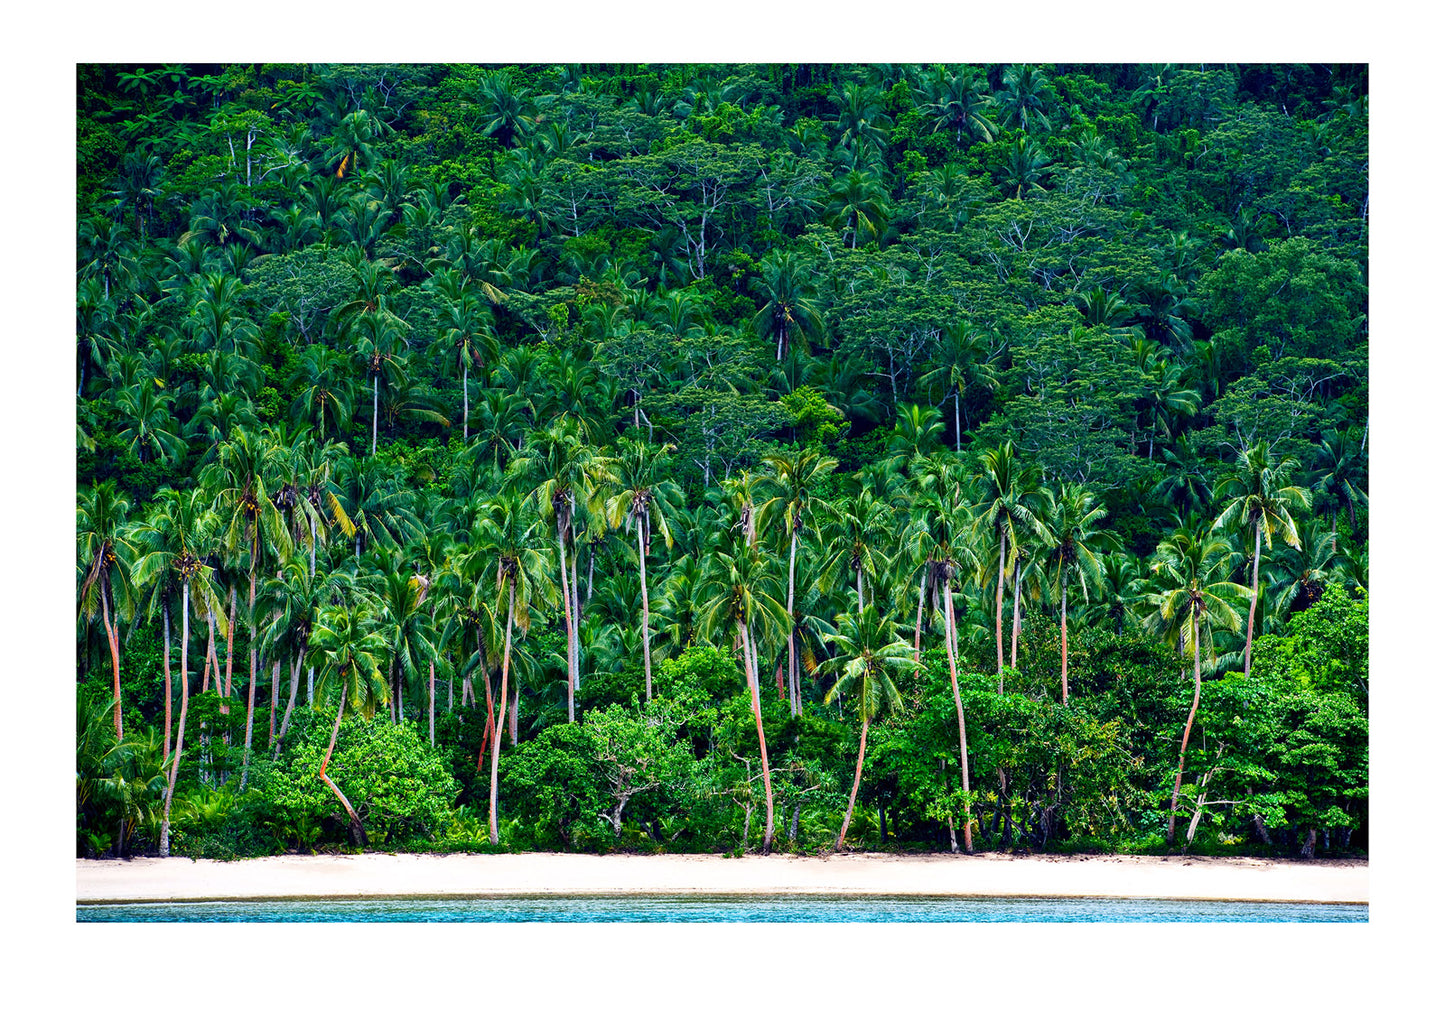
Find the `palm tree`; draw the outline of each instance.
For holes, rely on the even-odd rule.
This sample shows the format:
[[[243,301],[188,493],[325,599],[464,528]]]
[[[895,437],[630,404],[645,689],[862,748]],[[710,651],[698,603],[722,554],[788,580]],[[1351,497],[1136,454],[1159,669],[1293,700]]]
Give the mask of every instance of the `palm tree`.
[[[1300,549],[1283,549],[1276,560],[1275,569],[1268,572],[1268,579],[1277,592],[1272,607],[1275,616],[1282,620],[1288,612],[1306,609],[1318,601],[1330,581],[1341,580],[1343,556],[1337,550],[1336,532],[1321,520],[1312,520],[1299,529]]]
[[[751,286],[768,301],[752,320],[759,337],[776,337],[776,358],[780,363],[790,349],[795,334],[816,340],[824,330],[822,311],[815,301],[816,289],[805,267],[794,252],[772,252],[759,265],[759,276]]]
[[[1050,530],[1055,538],[1049,557],[1053,570],[1052,585],[1053,595],[1061,600],[1061,687],[1063,704],[1068,704],[1068,645],[1067,641],[1068,591],[1070,579],[1077,580],[1086,603],[1091,589],[1098,589],[1103,584],[1102,565],[1096,548],[1106,544],[1113,545],[1113,536],[1094,527],[1107,513],[1107,508],[1096,505],[1094,495],[1075,483],[1064,483],[1054,505],[1055,510]]]
[[[1173,844],[1175,818],[1187,747],[1201,692],[1201,656],[1206,649],[1212,660],[1214,628],[1237,631],[1240,617],[1228,600],[1248,594],[1242,586],[1226,580],[1235,554],[1227,541],[1210,533],[1181,530],[1160,543],[1150,569],[1163,582],[1163,590],[1150,597],[1155,609],[1145,618],[1145,626],[1194,656],[1194,693],[1181,744],[1180,757],[1170,805],[1167,842]]]
[[[1253,626],[1259,593],[1259,569],[1262,541],[1271,548],[1275,531],[1287,545],[1299,549],[1300,541],[1291,511],[1309,510],[1311,502],[1309,491],[1288,484],[1291,472],[1300,466],[1296,459],[1289,456],[1276,465],[1266,443],[1261,442],[1239,453],[1233,472],[1221,479],[1216,488],[1216,497],[1229,497],[1230,501],[1215,521],[1214,527],[1254,532],[1254,551],[1251,570],[1250,603],[1246,629],[1245,676],[1249,675],[1251,667]]]
[[[921,107],[921,113],[935,118],[931,129],[936,132],[952,127],[955,131],[957,144],[962,144],[962,137],[965,132],[986,142],[992,141],[997,129],[987,112],[995,103],[972,75],[962,72],[946,77],[940,68],[936,88],[930,101]]]
[[[903,699],[892,676],[895,672],[913,669],[910,645],[900,638],[893,624],[881,619],[876,608],[870,606],[856,614],[846,613],[840,617],[837,633],[830,636],[839,654],[821,665],[821,670],[838,673],[838,680],[825,696],[825,703],[831,703],[841,692],[855,697],[861,723],[860,740],[854,780],[842,827],[834,849],[841,852],[860,784],[869,723],[876,716],[898,706]]]
[[[658,528],[670,550],[673,541],[669,518],[675,517],[683,498],[681,488],[666,474],[671,463],[669,454],[676,448],[671,445],[649,448],[646,444],[623,439],[616,465],[620,490],[606,501],[605,512],[608,525],[613,529],[636,523],[642,606],[642,641],[644,657],[645,697],[649,702],[652,697],[650,610],[646,565],[655,513]]]
[[[1004,124],[1016,124],[1027,133],[1034,124],[1041,125],[1046,133],[1052,129],[1050,123],[1043,113],[1047,83],[1042,73],[1034,65],[1012,65],[1002,73],[1003,90],[995,97],[998,106],[1003,112]]]
[[[1021,136],[1014,139],[1007,149],[1004,170],[1004,182],[1008,190],[1012,190],[1014,199],[1022,199],[1025,193],[1045,190],[1042,183],[1046,178],[1051,161],[1031,138]]]
[[[1364,488],[1368,483],[1367,457],[1363,435],[1359,429],[1351,428],[1342,432],[1333,429],[1324,431],[1315,449],[1315,462],[1317,466],[1313,488],[1319,489],[1323,497],[1319,511],[1330,509],[1332,516],[1332,532],[1336,527],[1338,509],[1342,502],[1347,509],[1352,530],[1357,529],[1356,509],[1368,505],[1368,496]]]
[[[371,580],[377,595],[376,615],[378,631],[390,655],[390,707],[394,723],[404,723],[404,698],[407,682],[419,678],[423,662],[434,661],[436,654],[430,616],[419,609],[426,591],[421,577],[407,572],[400,555],[378,550],[373,553],[377,569]]]
[[[961,453],[964,427],[969,427],[965,399],[969,390],[974,387],[993,393],[999,383],[999,375],[994,365],[996,356],[988,351],[985,333],[965,323],[954,323],[945,328],[940,338],[939,347],[932,360],[936,366],[919,377],[919,386],[931,388],[942,383],[946,394],[951,390],[955,406],[955,451]]]
[[[828,203],[823,212],[824,222],[840,227],[850,239],[849,247],[856,249],[859,233],[866,233],[876,239],[880,236],[887,220],[886,192],[877,174],[869,170],[860,171],[855,169],[836,181],[828,196]]]
[[[838,466],[837,460],[810,448],[793,455],[768,455],[764,459],[774,474],[764,480],[775,493],[757,509],[760,518],[781,514],[790,542],[786,618],[790,623],[793,619],[796,558],[799,534],[809,522],[816,533],[819,502],[812,493]],[[796,667],[796,650],[791,626],[788,630],[788,672],[790,700],[795,715],[801,711],[801,700]]]
[[[1039,476],[1034,468],[1020,464],[1009,440],[1002,448],[989,449],[983,453],[975,481],[980,487],[981,500],[976,507],[976,530],[992,532],[997,543],[998,576],[996,592],[996,637],[998,669],[1002,695],[1003,646],[1002,613],[1005,575],[1013,570],[1013,563],[1024,536],[1029,533],[1046,542],[1049,536],[1043,518],[1047,497],[1039,488]]]
[[[468,385],[469,369],[474,365],[483,366],[482,353],[489,353],[494,360],[497,354],[497,342],[492,331],[490,316],[474,295],[464,292],[458,299],[447,304],[439,328],[439,343],[449,352],[448,365],[453,363],[459,368],[462,382],[463,413],[462,417],[464,446],[469,440],[469,396]]]
[[[294,420],[312,420],[318,439],[342,435],[353,415],[356,387],[354,376],[350,371],[345,353],[324,345],[318,344],[306,347],[301,353],[289,383],[298,393],[289,410]]]
[[[478,541],[471,556],[495,565],[495,584],[498,615],[505,592],[506,613],[498,707],[503,716],[508,712],[509,676],[513,653],[512,637],[514,625],[520,625],[524,635],[530,626],[530,610],[539,595],[549,595],[550,584],[547,573],[545,548],[540,519],[528,513],[526,500],[514,495],[504,495],[489,504],[486,513],[479,518]],[[489,819],[489,836],[493,846],[499,842],[497,819],[497,774],[502,728],[500,721],[490,734]],[[517,740],[517,709],[514,702],[511,712],[512,742]]]
[[[363,312],[358,316],[352,331],[358,359],[373,382],[373,417],[371,434],[371,456],[376,454],[379,403],[379,381],[384,372],[393,378],[400,370],[399,356],[406,343],[401,322],[389,313],[377,310]]]
[[[572,564],[573,584],[569,585],[567,544],[573,533],[579,494],[584,506],[596,485],[615,480],[611,458],[603,457],[584,443],[577,423],[564,416],[558,418],[546,429],[534,434],[535,452],[528,456],[519,456],[509,470],[518,477],[533,474],[542,478],[531,494],[540,515],[553,521],[556,528],[564,619],[568,634],[568,722],[575,722],[575,689],[580,680],[580,654],[577,612],[580,608],[575,589],[575,558]]]
[[[189,627],[192,599],[212,614],[220,613],[220,595],[212,581],[212,569],[201,560],[220,525],[205,493],[195,488],[182,494],[168,488],[157,494],[157,503],[149,517],[134,532],[137,545],[144,550],[135,565],[135,577],[141,586],[150,588],[152,609],[158,601],[164,617],[165,669],[165,737],[163,754],[170,760],[163,809],[159,854],[168,857],[170,811],[184,743],[189,691],[188,667]],[[170,600],[178,590],[181,598],[181,650],[180,667],[181,701],[174,758],[170,751]]]
[[[273,478],[279,465],[280,450],[254,434],[238,429],[218,448],[216,459],[202,471],[202,486],[215,492],[215,504],[223,521],[223,547],[234,553],[246,550],[249,562],[249,591],[247,609],[250,672],[242,788],[247,777],[254,710],[258,647],[255,610],[257,569],[264,545],[283,559],[292,549],[291,537],[281,512],[268,495],[267,480]],[[230,652],[226,675],[230,676]]]
[[[702,591],[704,602],[699,612],[699,629],[706,633],[719,634],[730,622],[735,629],[736,647],[740,647],[759,740],[765,794],[766,814],[763,854],[770,853],[774,832],[774,811],[771,778],[761,712],[758,671],[757,639],[763,631],[777,631],[786,627],[788,612],[777,599],[775,579],[760,551],[752,547],[742,533],[733,537],[731,551],[717,550],[711,555],[703,569]]]
[[[77,514],[78,563],[80,567],[79,609],[82,620],[91,622],[99,609],[110,650],[113,672],[113,710],[116,741],[123,740],[120,681],[118,627],[120,607],[116,603],[118,595],[122,605],[129,605],[131,591],[130,564],[136,550],[128,538],[125,519],[130,507],[129,501],[119,493],[113,481],[107,480],[78,494]]]
[[[365,606],[343,604],[322,609],[311,635],[311,660],[321,670],[318,686],[318,701],[323,702],[334,696],[337,702],[337,712],[330,739],[318,776],[331,790],[346,811],[353,841],[360,846],[366,843],[365,828],[357,812],[326,770],[335,747],[341,721],[348,711],[361,712],[369,719],[378,705],[386,702],[386,682],[378,665],[387,652],[383,638],[375,626],[375,621]]]

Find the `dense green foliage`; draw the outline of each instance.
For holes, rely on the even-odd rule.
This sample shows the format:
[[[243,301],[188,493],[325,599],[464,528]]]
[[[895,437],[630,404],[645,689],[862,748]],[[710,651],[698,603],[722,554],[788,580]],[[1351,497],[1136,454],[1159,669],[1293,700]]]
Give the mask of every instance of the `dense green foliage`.
[[[243,855],[354,844],[425,849],[819,850],[842,844],[912,848],[1194,849],[1350,853],[1368,848],[1368,79],[1361,65],[542,66],[80,65],[77,84],[77,853]]]

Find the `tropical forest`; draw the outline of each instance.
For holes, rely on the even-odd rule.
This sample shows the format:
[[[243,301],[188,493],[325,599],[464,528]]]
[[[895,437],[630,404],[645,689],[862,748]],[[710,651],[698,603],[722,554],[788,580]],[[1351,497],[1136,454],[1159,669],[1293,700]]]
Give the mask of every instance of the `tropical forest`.
[[[1369,847],[1368,69],[1351,64],[79,64],[76,73],[76,856],[219,858],[354,851],[771,854],[1013,852],[1365,857]]]

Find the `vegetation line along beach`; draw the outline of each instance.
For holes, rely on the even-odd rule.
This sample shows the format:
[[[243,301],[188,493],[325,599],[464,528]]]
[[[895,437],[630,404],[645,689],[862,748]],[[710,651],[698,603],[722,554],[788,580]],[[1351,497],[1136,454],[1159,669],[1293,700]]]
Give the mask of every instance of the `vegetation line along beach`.
[[[526,867],[566,888],[669,889],[678,884],[901,884],[892,892],[1109,890],[1107,894],[1362,899],[1369,843],[1368,68],[1349,64],[620,65],[86,64],[77,66],[76,523],[76,848],[77,862],[80,891],[191,890],[183,876],[319,895],[363,875],[371,889],[518,889]]]

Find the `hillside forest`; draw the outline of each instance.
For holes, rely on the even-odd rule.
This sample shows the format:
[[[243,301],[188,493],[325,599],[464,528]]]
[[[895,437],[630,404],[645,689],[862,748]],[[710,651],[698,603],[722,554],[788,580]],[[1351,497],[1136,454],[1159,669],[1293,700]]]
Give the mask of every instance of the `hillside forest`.
[[[79,64],[76,131],[76,855],[232,857],[325,850],[821,853],[846,850],[1362,855],[1368,853],[1368,71],[1362,64],[720,65]]]

